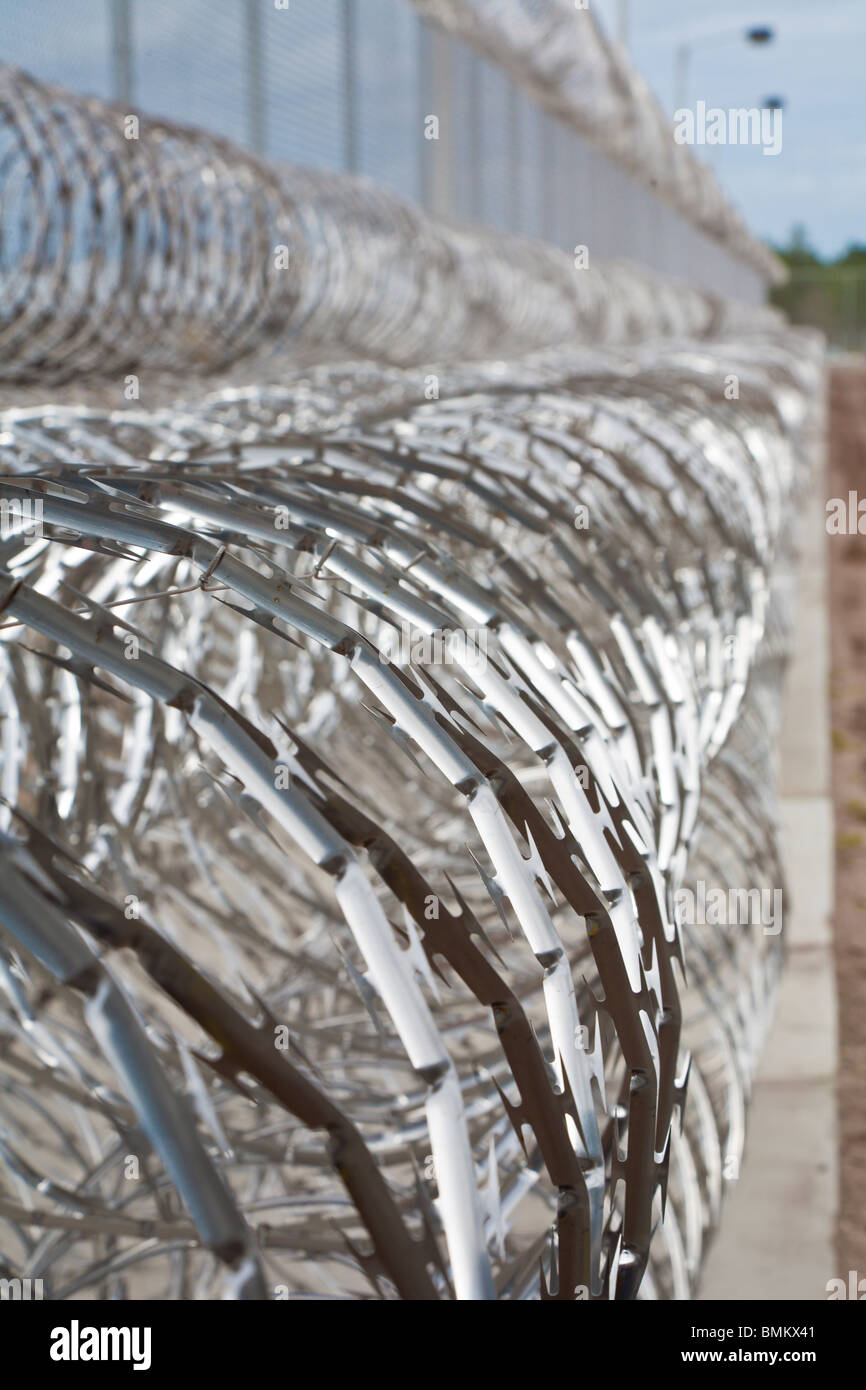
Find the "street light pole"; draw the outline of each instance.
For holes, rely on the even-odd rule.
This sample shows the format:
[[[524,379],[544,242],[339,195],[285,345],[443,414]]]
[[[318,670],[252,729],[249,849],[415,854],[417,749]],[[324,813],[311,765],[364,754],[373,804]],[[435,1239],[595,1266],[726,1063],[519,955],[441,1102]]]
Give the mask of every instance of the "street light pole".
[[[675,100],[674,105],[676,110],[682,110],[687,106],[689,86],[689,77],[691,54],[691,46],[687,43],[683,43],[677,46],[675,57],[675,69],[674,82]]]
[[[629,0],[618,0],[617,37],[619,43],[625,51],[628,49],[629,35]]]
[[[689,95],[689,84],[692,52],[698,40],[691,40],[679,44],[675,52],[674,69],[674,81],[675,111],[687,108]],[[756,46],[762,46],[772,42],[775,36],[773,29],[767,26],[752,26],[744,32],[742,36],[746,42]],[[716,34],[702,36],[705,41],[716,43],[721,39],[734,38],[734,32],[726,30]]]

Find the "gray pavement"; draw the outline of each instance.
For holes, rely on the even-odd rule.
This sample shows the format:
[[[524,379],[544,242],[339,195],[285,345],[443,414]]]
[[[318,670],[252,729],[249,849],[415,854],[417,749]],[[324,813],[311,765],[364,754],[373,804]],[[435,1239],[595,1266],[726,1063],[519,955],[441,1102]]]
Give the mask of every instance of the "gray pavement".
[[[780,751],[783,842],[787,887],[783,910],[789,951],[776,1018],[759,1066],[748,1115],[746,1149],[739,1179],[728,1183],[719,1234],[708,1256],[699,1294],[700,1300],[819,1300],[826,1297],[826,1281],[835,1276],[834,1240],[838,1186],[835,1083],[837,1060],[836,992],[832,951],[834,848],[830,753],[828,583],[824,507],[826,490],[820,469],[803,532],[795,648],[787,679]]]

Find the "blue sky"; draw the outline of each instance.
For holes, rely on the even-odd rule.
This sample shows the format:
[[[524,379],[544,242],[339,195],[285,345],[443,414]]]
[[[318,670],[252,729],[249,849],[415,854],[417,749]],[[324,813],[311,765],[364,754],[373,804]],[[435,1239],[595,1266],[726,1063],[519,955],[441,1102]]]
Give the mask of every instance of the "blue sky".
[[[835,255],[850,241],[866,241],[866,0],[725,0],[630,0],[630,54],[668,111],[672,113],[674,54],[679,42],[693,43],[689,101],[724,107],[759,105],[770,96],[785,98],[782,153],[769,159],[755,146],[723,146],[703,150],[729,196],[758,235],[784,243],[794,223],[804,223],[811,243],[824,255]],[[243,0],[134,0],[139,99],[143,107],[241,139],[244,133],[241,70]],[[337,0],[293,0],[293,49],[282,44],[286,28],[266,3],[268,60],[277,90],[269,117],[281,157],[338,167],[341,156],[340,93],[332,84],[338,56],[329,37]],[[0,54],[46,79],[103,96],[111,95],[105,0],[0,0]],[[411,192],[415,87],[407,7],[398,0],[359,0],[367,24],[362,86],[374,114],[367,123],[364,170]],[[773,45],[751,48],[741,39],[744,29],[766,23],[777,31]],[[618,0],[590,0],[607,32],[615,33]],[[380,101],[385,92],[388,119]]]
[[[834,255],[851,241],[866,242],[866,0],[767,0],[763,3],[728,0],[724,5],[697,0],[629,0],[630,56],[669,112],[674,106],[674,54],[679,43],[693,41],[689,105],[700,99],[719,107],[760,105],[767,97],[784,97],[782,153],[776,158],[764,157],[759,149],[746,146],[721,146],[706,152],[719,180],[755,232],[777,242],[786,241],[792,224],[804,223],[810,242],[824,255]],[[616,34],[618,0],[590,0],[607,33]],[[747,27],[760,24],[775,29],[775,42],[761,48],[748,46],[741,37]]]

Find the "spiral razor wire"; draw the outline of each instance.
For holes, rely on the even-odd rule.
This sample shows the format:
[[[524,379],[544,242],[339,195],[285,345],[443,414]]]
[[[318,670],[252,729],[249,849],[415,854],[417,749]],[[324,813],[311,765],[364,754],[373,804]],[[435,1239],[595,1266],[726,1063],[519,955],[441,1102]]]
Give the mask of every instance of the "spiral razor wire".
[[[266,167],[211,137],[153,122],[126,142],[114,111],[3,72],[3,375],[22,382],[68,377],[48,406],[27,394],[0,415],[0,744],[2,751],[0,915],[0,1247],[3,1277],[41,1279],[50,1298],[689,1298],[742,1150],[748,1092],[779,976],[784,938],[764,916],[688,912],[691,888],[779,890],[773,751],[791,616],[792,525],[816,448],[817,346],[776,319],[618,267],[581,273],[552,248],[445,227],[358,181]],[[140,373],[141,399],[114,406],[124,372]],[[184,363],[218,383],[177,385]],[[271,272],[281,245],[290,269]]]

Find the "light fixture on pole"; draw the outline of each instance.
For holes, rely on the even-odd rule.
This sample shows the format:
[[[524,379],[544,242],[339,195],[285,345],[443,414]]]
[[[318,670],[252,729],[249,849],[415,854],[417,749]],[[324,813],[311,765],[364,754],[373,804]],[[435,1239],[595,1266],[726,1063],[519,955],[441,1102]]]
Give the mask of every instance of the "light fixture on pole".
[[[756,46],[765,46],[775,39],[775,32],[770,26],[754,26],[742,31],[728,31],[704,36],[699,40],[686,41],[677,46],[675,57],[675,109],[680,110],[684,109],[688,103],[689,78],[692,50],[699,42],[716,43],[721,39],[742,35],[746,42]]]

